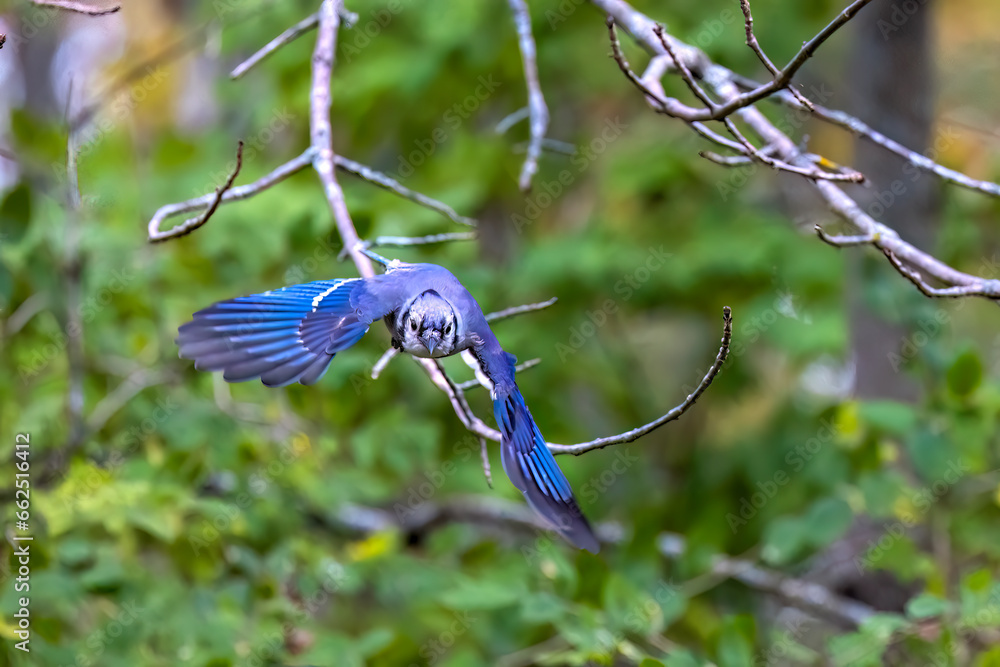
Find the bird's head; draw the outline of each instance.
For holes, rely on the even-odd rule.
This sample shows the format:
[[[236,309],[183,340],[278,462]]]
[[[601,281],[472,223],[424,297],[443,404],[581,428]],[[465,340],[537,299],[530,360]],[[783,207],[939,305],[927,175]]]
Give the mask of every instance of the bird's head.
[[[404,318],[404,348],[408,350],[419,349],[418,345],[427,351],[428,357],[442,357],[451,355],[455,350],[457,338],[457,318],[450,303],[433,290],[426,290],[414,300]]]

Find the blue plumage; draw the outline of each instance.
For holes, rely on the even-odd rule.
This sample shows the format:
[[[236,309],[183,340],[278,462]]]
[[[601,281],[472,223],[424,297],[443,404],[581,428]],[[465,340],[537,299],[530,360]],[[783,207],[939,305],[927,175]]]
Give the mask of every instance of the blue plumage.
[[[383,318],[397,348],[419,357],[446,357],[468,348],[476,357],[493,384],[494,415],[500,430],[503,468],[514,485],[524,494],[529,504],[557,531],[576,546],[596,553],[600,546],[574,497],[571,487],[552,456],[514,380],[514,357],[502,350],[476,301],[454,276],[444,268],[428,264],[409,264],[393,261],[385,274],[365,279],[318,281],[220,302],[194,314],[193,320],[180,327],[177,341],[181,357],[193,359],[198,370],[223,371],[225,381],[239,382],[260,378],[265,385],[312,384],[321,379],[334,355],[360,341],[373,322]]]
[[[222,370],[226,381],[239,382],[260,378],[267,386],[283,386],[297,381],[306,385],[313,384],[321,378],[336,353],[353,345],[367,332],[371,322],[360,321],[350,303],[350,295],[358,280],[335,280],[314,282],[221,302],[194,314],[194,320],[180,327],[177,341],[182,357],[194,359],[196,368],[208,371]]]

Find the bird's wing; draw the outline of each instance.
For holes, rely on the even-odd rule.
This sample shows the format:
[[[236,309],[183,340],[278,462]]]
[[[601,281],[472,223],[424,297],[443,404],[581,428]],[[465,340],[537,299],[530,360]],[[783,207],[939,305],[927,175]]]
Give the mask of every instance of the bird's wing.
[[[196,369],[210,371],[223,370],[226,382],[241,382],[259,377],[267,386],[283,386],[297,381],[305,385],[313,384],[321,378],[335,354],[351,346],[363,337],[373,320],[361,315],[351,304],[352,296],[364,283],[363,278],[313,282],[219,302],[194,314],[193,320],[180,327],[177,342],[182,357],[194,360]]]

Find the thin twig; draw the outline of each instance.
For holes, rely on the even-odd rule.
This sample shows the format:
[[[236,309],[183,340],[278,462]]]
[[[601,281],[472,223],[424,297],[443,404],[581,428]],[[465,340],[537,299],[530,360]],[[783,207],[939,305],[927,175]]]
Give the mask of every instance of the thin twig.
[[[476,232],[459,232],[428,235],[419,237],[379,236],[372,240],[364,240],[360,242],[362,250],[366,251],[378,247],[406,247],[449,242],[477,240],[478,236]],[[389,263],[383,258],[373,253],[368,253],[371,258],[385,265]],[[346,245],[338,255],[338,260],[342,260],[349,253]]]
[[[374,380],[378,379],[381,373],[387,366],[391,360],[400,354],[399,350],[393,347],[391,347],[385,352],[373,366],[371,370],[371,378]]]
[[[832,236],[827,234],[820,225],[814,225],[814,231],[821,240],[829,245],[836,247],[847,247],[867,245],[877,245],[880,238],[878,234],[855,235],[849,236]]]
[[[508,0],[514,19],[517,31],[528,95],[528,105],[530,112],[530,139],[525,160],[519,178],[519,186],[522,192],[530,191],[533,177],[537,173],[539,160],[542,150],[542,145],[549,123],[549,113],[540,85],[536,57],[536,45],[532,34],[530,13],[525,0]]]
[[[429,235],[418,237],[380,236],[369,242],[369,247],[403,247],[461,241],[475,241],[478,237],[478,232],[455,232]]]
[[[344,171],[358,176],[367,181],[390,190],[403,197],[437,211],[457,222],[475,226],[475,220],[458,215],[454,210],[442,203],[403,187],[391,179],[361,164],[337,154],[335,160],[336,167]],[[228,189],[224,192],[220,204],[247,199],[269,188],[311,165],[313,160],[314,151],[311,146],[306,151],[278,167],[253,183]],[[202,196],[181,202],[166,205],[157,210],[148,224],[148,234],[150,239],[166,233],[173,233],[175,229],[164,232],[159,232],[161,224],[168,218],[195,210],[201,210],[211,205],[215,198],[215,193],[210,193]]]
[[[238,79],[255,66],[271,55],[279,48],[293,41],[298,37],[315,28],[318,24],[318,15],[314,13],[283,32],[232,70],[230,77],[234,80]]]
[[[313,152],[311,148],[295,158],[278,167],[253,183],[227,189],[222,194],[220,203],[247,199],[269,188],[301,170],[311,165]],[[175,233],[179,226],[172,228],[166,232],[161,232],[160,227],[163,221],[173,216],[208,207],[215,201],[218,193],[210,193],[200,197],[160,207],[152,217],[148,225],[148,239],[152,241],[155,237]]]
[[[381,172],[354,161],[338,155],[335,159],[337,167],[420,205],[440,213],[457,223],[475,227],[478,223],[475,219],[460,215],[447,205],[404,186],[396,180]]]
[[[31,0],[34,4],[42,6],[60,9],[90,16],[101,16],[115,13],[121,10],[121,5],[116,5],[106,8],[100,8],[84,3],[71,0]]]
[[[773,76],[779,76],[780,72],[763,50],[760,45],[753,30],[753,19],[749,0],[740,0],[741,8],[744,14],[745,22],[746,43]],[[802,104],[811,110],[813,108],[812,103],[807,99],[793,87],[786,89]]]
[[[988,181],[976,179],[956,170],[948,168],[921,154],[906,147],[872,128],[861,120],[842,111],[827,108],[812,102],[813,107],[812,111],[817,118],[827,123],[847,130],[853,134],[905,159],[923,171],[933,174],[945,182],[994,197],[1000,197],[1000,184]],[[804,108],[801,103],[786,93],[789,91],[782,91],[772,98],[796,110]]]
[[[529,118],[531,110],[529,106],[526,106],[511,113],[495,125],[495,132],[500,135],[504,134],[513,126],[523,120]]]
[[[157,243],[187,235],[204,225],[216,211],[223,200],[224,195],[232,186],[242,167],[243,141],[239,140],[237,150],[235,167],[223,185],[216,189],[215,193],[204,213],[199,216],[187,220],[183,223],[165,232],[161,232],[150,227],[149,242]]]
[[[643,426],[618,435],[596,439],[588,442],[571,445],[548,444],[549,449],[555,454],[569,454],[578,455],[608,446],[631,442],[649,433],[667,423],[676,420],[691,408],[716,377],[725,362],[729,352],[732,333],[732,314],[729,306],[723,308],[724,326],[720,349],[713,364],[694,391],[680,404],[659,418]]]
[[[487,440],[481,436],[479,438],[481,449],[481,460],[486,480],[489,488],[493,488],[491,469],[487,445]]]
[[[734,167],[745,166],[753,163],[754,161],[751,157],[743,155],[727,156],[723,156],[713,152],[704,150],[699,152],[699,156],[719,165],[729,167]]]
[[[884,254],[897,271],[917,287],[925,296],[933,298],[960,298],[972,296],[983,296],[994,298],[1000,297],[1000,280],[985,281],[983,285],[972,285],[956,286],[945,288],[935,288],[926,283],[919,272],[906,266],[887,248],[881,248]]]
[[[503,310],[490,313],[485,315],[486,321],[491,322],[498,321],[526,313],[533,312],[545,309],[555,304],[558,300],[555,296],[545,301],[508,308]]]

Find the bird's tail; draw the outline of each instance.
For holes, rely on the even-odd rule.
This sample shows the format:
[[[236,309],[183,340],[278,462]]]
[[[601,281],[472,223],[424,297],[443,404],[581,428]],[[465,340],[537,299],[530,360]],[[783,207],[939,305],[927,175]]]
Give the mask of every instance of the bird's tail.
[[[195,360],[196,369],[208,371],[223,370],[226,382],[241,382],[260,377],[266,386],[283,386],[297,381],[306,385],[313,384],[322,377],[334,355],[356,343],[369,328],[370,322],[360,321],[350,301],[351,292],[359,282],[355,279],[313,282],[220,302],[194,314],[193,320],[180,327],[177,341],[181,357]]]
[[[597,554],[600,546],[588,521],[580,509],[567,480],[559,468],[532,418],[521,394],[515,386],[511,392],[495,396],[494,405],[495,418],[502,434],[501,451],[504,470],[515,487],[522,491],[530,506],[537,512],[560,534],[577,547]]]

